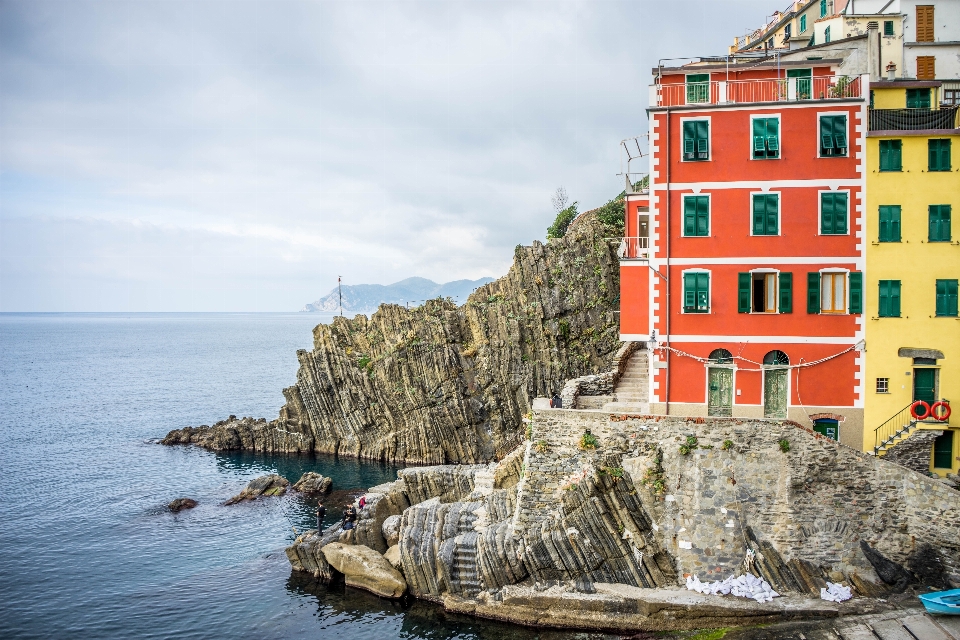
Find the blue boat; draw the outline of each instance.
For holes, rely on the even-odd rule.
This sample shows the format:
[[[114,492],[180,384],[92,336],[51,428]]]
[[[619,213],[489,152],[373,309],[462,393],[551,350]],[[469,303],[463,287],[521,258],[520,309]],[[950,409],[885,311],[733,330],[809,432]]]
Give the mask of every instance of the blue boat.
[[[918,595],[921,601],[928,612],[936,614],[960,615],[960,589],[951,590]]]

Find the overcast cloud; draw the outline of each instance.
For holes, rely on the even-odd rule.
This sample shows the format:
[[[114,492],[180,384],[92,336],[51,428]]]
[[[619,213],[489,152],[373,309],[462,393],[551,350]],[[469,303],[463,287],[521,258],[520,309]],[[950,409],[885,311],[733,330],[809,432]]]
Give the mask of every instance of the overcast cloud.
[[[562,184],[583,210],[600,205],[622,189],[618,142],[646,131],[647,88],[658,57],[724,54],[728,43],[780,6],[758,0],[466,2],[445,1],[94,1],[0,0],[0,311],[292,311],[330,291],[340,274],[347,283],[383,283],[417,275],[441,281],[505,274],[515,245],[543,237],[553,215],[549,197]]]

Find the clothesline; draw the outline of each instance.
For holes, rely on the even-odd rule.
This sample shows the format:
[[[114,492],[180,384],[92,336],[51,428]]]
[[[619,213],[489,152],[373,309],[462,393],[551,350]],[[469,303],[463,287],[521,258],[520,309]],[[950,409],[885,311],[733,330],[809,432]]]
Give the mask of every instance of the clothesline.
[[[818,365],[841,356],[859,347],[861,343],[857,343],[835,354],[813,361],[787,365],[773,365],[774,367],[782,369],[796,369]],[[672,347],[663,345],[665,346],[657,346],[655,350],[667,350],[675,353],[678,355],[693,359],[704,364],[722,364],[719,362],[693,355]],[[756,369],[748,368],[737,368],[741,371],[746,371],[759,372],[771,367],[766,367],[761,363],[750,360],[738,355],[736,356],[731,356],[731,360],[739,360],[761,367]]]

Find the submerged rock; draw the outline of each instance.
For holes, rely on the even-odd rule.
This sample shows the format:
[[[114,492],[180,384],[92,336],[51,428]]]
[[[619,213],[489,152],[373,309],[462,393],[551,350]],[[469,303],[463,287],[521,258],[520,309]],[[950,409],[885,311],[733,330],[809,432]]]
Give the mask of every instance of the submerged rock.
[[[329,494],[332,488],[332,479],[313,472],[306,472],[301,477],[291,488],[292,490],[308,494],[317,495],[325,495]]]
[[[346,545],[339,543],[332,543],[323,547],[321,551],[328,564],[343,574],[347,585],[365,589],[383,597],[398,598],[406,591],[407,585],[403,576],[379,553],[363,545]]]
[[[244,501],[251,501],[263,496],[279,496],[285,494],[290,483],[284,477],[274,474],[262,476],[252,480],[242,492],[226,501],[224,504],[229,505]]]
[[[182,497],[174,500],[168,504],[168,509],[175,513],[179,512],[182,510],[194,508],[198,503],[197,501],[190,498]]]

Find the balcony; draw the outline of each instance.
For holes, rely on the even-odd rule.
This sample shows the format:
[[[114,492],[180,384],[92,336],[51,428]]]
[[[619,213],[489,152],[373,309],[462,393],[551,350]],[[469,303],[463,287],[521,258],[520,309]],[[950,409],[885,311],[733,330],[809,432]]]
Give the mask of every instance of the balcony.
[[[618,255],[622,261],[633,260],[649,260],[649,237],[626,237],[622,238],[618,250]]]
[[[853,99],[862,97],[861,77],[838,76],[834,77],[792,78],[664,84],[650,85],[650,104],[659,107],[764,103]]]
[[[944,106],[939,109],[869,109],[869,131],[919,131],[952,130],[960,128],[960,120],[958,116],[960,106]]]

